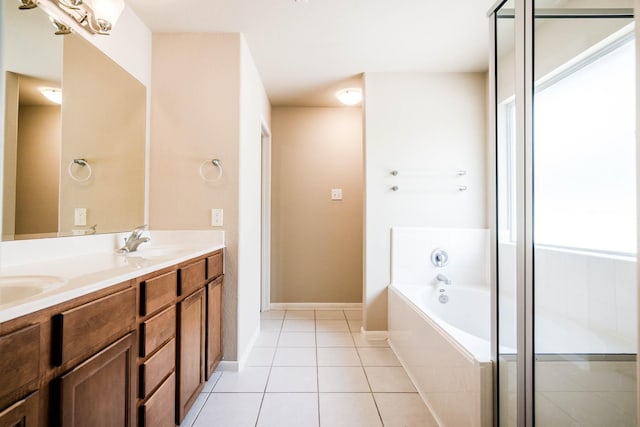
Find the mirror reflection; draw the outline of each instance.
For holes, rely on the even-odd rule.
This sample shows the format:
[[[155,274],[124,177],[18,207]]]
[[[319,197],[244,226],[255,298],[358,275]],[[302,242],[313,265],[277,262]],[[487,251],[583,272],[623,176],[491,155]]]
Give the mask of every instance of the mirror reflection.
[[[144,222],[144,186],[146,123],[146,87],[79,35],[55,36],[53,27],[45,13],[38,9],[20,11],[13,2],[3,2],[2,27],[13,37],[3,39],[5,87],[4,159],[3,172],[3,240],[114,232],[130,229]],[[62,94],[61,105],[46,98],[45,88],[51,89],[54,96]]]

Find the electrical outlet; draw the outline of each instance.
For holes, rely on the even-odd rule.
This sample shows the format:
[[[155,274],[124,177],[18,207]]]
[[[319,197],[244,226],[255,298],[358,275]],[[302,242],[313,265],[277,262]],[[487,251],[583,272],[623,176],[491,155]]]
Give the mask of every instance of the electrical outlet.
[[[74,213],[74,225],[77,226],[83,226],[87,225],[87,209],[85,208],[75,208]]]
[[[343,196],[342,195],[342,189],[338,188],[339,189],[332,189],[331,192],[331,200],[342,200]]]
[[[211,209],[211,225],[215,227],[219,227],[223,226],[223,209]]]

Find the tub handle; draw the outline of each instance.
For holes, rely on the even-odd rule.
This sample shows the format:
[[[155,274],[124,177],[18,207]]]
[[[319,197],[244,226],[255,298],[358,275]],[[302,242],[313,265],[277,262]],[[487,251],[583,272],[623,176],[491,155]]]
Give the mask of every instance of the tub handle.
[[[448,253],[444,250],[440,248],[435,248],[431,254],[431,260],[434,266],[439,267],[443,267],[447,265],[448,263]]]

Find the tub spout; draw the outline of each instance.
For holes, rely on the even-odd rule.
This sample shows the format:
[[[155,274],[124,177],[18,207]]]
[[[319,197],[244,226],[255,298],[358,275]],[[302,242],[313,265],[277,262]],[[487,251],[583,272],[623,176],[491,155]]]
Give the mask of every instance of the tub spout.
[[[447,285],[451,285],[452,283],[451,279],[449,279],[446,275],[442,274],[438,274],[436,278],[438,282],[439,283],[443,283]]]

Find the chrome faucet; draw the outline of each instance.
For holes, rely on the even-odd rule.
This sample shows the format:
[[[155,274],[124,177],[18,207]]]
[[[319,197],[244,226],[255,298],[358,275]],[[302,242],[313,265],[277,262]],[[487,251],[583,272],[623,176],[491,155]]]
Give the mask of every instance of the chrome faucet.
[[[140,244],[150,241],[150,237],[146,236],[142,236],[143,231],[145,231],[148,227],[147,225],[143,225],[135,228],[127,238],[125,239],[124,246],[117,251],[120,253],[130,253],[136,251]]]
[[[443,283],[449,285],[453,284],[452,283],[451,279],[449,279],[446,275],[442,274],[438,274],[436,278],[436,279],[438,282],[439,283]]]

